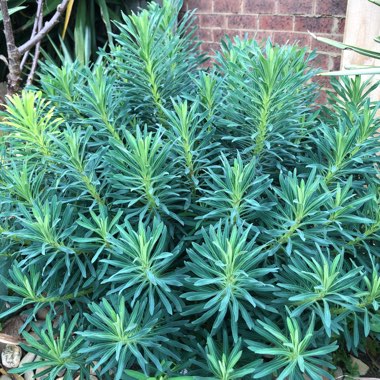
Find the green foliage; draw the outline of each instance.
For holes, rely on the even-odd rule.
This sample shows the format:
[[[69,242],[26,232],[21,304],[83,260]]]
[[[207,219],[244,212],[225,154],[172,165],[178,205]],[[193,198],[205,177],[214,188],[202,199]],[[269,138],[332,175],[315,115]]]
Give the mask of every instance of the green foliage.
[[[215,341],[210,337],[207,338],[207,344],[205,348],[198,345],[198,348],[206,359],[206,362],[199,361],[194,363],[200,366],[199,373],[204,374],[211,372],[212,376],[211,379],[226,380],[241,379],[254,373],[257,367],[260,363],[260,360],[256,360],[237,368],[237,364],[241,362],[241,358],[243,353],[242,346],[242,340],[240,339],[236,342],[234,342],[233,348],[230,348],[229,341],[226,330],[223,331],[222,344],[220,348]]]
[[[80,353],[86,354],[88,364],[96,361],[95,370],[101,367],[100,374],[105,374],[111,369],[117,368],[115,378],[120,380],[125,369],[130,367],[135,363],[147,373],[148,359],[157,369],[162,370],[161,360],[173,359],[179,361],[180,357],[170,350],[170,346],[182,346],[169,339],[170,335],[178,332],[179,328],[176,324],[172,322],[165,324],[163,320],[164,316],[158,308],[152,317],[146,309],[146,301],[141,304],[137,302],[130,313],[125,306],[125,300],[122,296],[119,300],[115,300],[115,306],[111,305],[106,299],[99,305],[94,303],[89,305],[90,314],[85,314],[90,329],[79,333],[90,345],[81,349]]]
[[[41,88],[24,92],[9,99],[6,111],[1,115],[2,147],[0,178],[0,256],[5,264],[1,279],[9,292],[0,298],[10,306],[0,312],[1,323],[16,313],[24,316],[25,351],[38,352],[40,361],[15,371],[19,372],[42,367],[51,380],[63,372],[66,379],[87,378],[94,372],[100,379],[268,379],[273,376],[298,380],[307,374],[311,379],[331,378],[327,371],[333,369],[331,353],[338,349],[354,355],[379,342],[380,269],[379,265],[380,209],[377,107],[367,97],[375,87],[354,78],[334,82],[327,106],[315,105],[316,91],[309,64],[313,56],[293,46],[278,47],[269,41],[263,46],[248,39],[226,40],[216,60],[204,67],[204,57],[199,51],[190,13],[177,22],[181,2],[164,1],[163,7],[153,4],[139,15],[125,16],[110,53],[101,52],[101,59],[91,67],[68,61],[61,68],[46,63],[41,74]],[[45,325],[34,324],[38,311],[48,308],[49,312]]]
[[[129,131],[125,131],[125,143],[111,142],[114,148],[107,156],[108,165],[113,168],[110,180],[111,190],[114,190],[113,197],[117,204],[126,205],[130,210],[129,218],[135,217],[141,220],[149,219],[153,217],[164,218],[172,218],[182,224],[181,218],[177,215],[178,210],[183,209],[181,193],[184,191],[178,187],[176,179],[180,174],[170,158],[171,144],[162,140],[163,131],[150,132],[136,128],[135,135]]]
[[[86,378],[89,370],[84,364],[84,358],[78,353],[78,349],[82,343],[82,338],[72,336],[77,326],[78,318],[77,314],[69,324],[61,320],[59,322],[60,328],[54,327],[49,314],[46,320],[46,328],[39,328],[33,325],[33,330],[37,336],[35,337],[24,331],[24,335],[27,344],[21,346],[28,351],[33,353],[41,358],[41,360],[25,364],[22,368],[18,368],[12,371],[15,373],[22,373],[29,370],[34,370],[44,366],[48,367],[39,373],[42,376],[46,375],[49,380],[56,379],[60,373],[64,373],[64,379],[67,380],[74,378],[74,374],[79,373],[82,378]]]
[[[256,326],[256,333],[262,336],[270,345],[248,341],[248,348],[257,354],[274,356],[273,359],[259,366],[258,370],[254,378],[261,378],[264,376],[278,373],[277,379],[282,380],[287,378],[292,379],[298,379],[305,373],[313,379],[324,379],[322,378],[334,379],[334,377],[327,372],[324,368],[333,368],[329,362],[325,360],[328,354],[336,350],[338,347],[335,343],[322,347],[314,349],[310,349],[314,336],[314,313],[307,330],[303,335],[300,327],[296,320],[289,318],[286,319],[286,324],[288,336],[284,335],[282,331],[276,325],[271,322],[266,323],[262,321],[258,321],[260,326]]]
[[[202,219],[217,222],[221,219],[230,219],[233,223],[245,221],[253,223],[260,212],[269,211],[273,204],[266,203],[262,196],[270,185],[269,175],[258,175],[256,169],[256,160],[252,159],[249,163],[245,164],[239,153],[231,165],[225,154],[221,153],[221,165],[214,168],[209,168],[206,179],[207,183],[203,190],[203,197],[199,199],[205,207],[210,209],[210,212],[202,216]]]
[[[297,47],[281,46],[273,46],[269,41],[263,49],[254,41],[237,41],[234,45],[230,40],[223,45],[219,60],[219,70],[224,76],[224,84],[226,101],[221,109],[221,128],[226,134],[225,138],[232,139],[244,154],[259,156],[262,162],[269,160],[268,164],[273,165],[280,159],[293,158],[289,150],[294,142],[298,141],[304,129],[307,125],[305,115],[315,96],[312,86],[302,86],[314,73],[306,66],[313,56],[306,57],[306,52],[298,51],[296,54]],[[292,91],[293,97],[286,96]]]
[[[162,106],[167,106],[171,99],[183,93],[183,88],[190,88],[192,83],[189,73],[195,70],[201,59],[196,56],[197,43],[191,38],[194,33],[192,26],[193,20],[188,12],[179,23],[177,16],[181,6],[181,1],[165,0],[162,9],[153,3],[148,10],[144,10],[138,15],[133,13],[130,17],[123,16],[123,23],[119,23],[120,34],[115,38],[119,46],[112,50],[108,59],[111,60],[112,69],[118,76],[120,85],[128,98],[127,109],[131,109],[135,117],[140,117],[146,122],[160,121],[166,127],[163,116]]]
[[[177,259],[180,253],[180,246],[171,252],[167,251],[168,236],[167,229],[163,223],[158,223],[155,219],[151,228],[145,226],[140,222],[137,233],[127,221],[123,229],[118,226],[119,232],[119,237],[113,241],[114,249],[109,259],[103,261],[116,271],[108,278],[104,280],[104,283],[110,283],[116,287],[109,292],[112,293],[118,292],[124,294],[127,298],[132,300],[131,304],[132,308],[137,299],[144,298],[149,299],[149,312],[153,316],[156,305],[156,298],[158,298],[160,304],[164,306],[166,310],[169,314],[173,314],[172,303],[178,311],[182,311],[181,303],[173,292],[172,288],[182,286],[181,271],[171,268],[173,261]]]
[[[261,299],[266,293],[274,290],[267,275],[276,270],[272,267],[263,268],[263,262],[266,258],[266,254],[261,254],[262,247],[256,245],[256,239],[250,235],[250,227],[246,228],[231,226],[228,223],[224,224],[220,223],[215,227],[210,227],[209,232],[201,231],[204,243],[201,245],[194,243],[192,248],[187,251],[190,261],[186,263],[191,276],[188,280],[192,291],[182,295],[189,301],[195,302],[183,315],[189,315],[198,314],[200,318],[194,319],[193,324],[202,324],[216,314],[215,320],[212,326],[211,335],[220,329],[223,322],[226,318],[230,321],[232,334],[235,342],[238,338],[238,322],[241,317],[250,330],[255,326],[251,314],[248,310],[256,308],[271,309]]]

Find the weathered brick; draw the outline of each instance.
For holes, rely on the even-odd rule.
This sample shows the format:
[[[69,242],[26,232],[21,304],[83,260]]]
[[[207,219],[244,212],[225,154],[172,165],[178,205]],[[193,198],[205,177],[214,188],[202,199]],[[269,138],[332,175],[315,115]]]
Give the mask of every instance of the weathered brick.
[[[204,13],[211,12],[212,10],[212,1],[210,0],[188,0],[187,3],[188,9],[197,9],[197,12],[200,13]]]
[[[345,18],[336,18],[335,21],[336,25],[337,24],[336,28],[336,32],[340,34],[342,34],[344,33],[345,25]]]
[[[327,96],[326,92],[324,91],[319,91],[319,94],[317,100],[316,98],[316,102],[319,104],[323,104],[324,105],[326,104]]]
[[[247,30],[257,29],[257,27],[258,21],[257,16],[251,15],[230,15],[232,16],[228,16],[228,27],[234,29],[243,29]]]
[[[214,0],[214,12],[221,13],[237,13],[241,12],[242,8],[242,0]]]
[[[336,70],[340,70],[341,60],[341,56],[337,56],[335,57],[331,57],[332,61],[332,67],[331,69],[335,71]]]
[[[274,13],[275,11],[275,0],[244,0],[243,7],[243,12],[246,13],[252,13],[256,14],[267,13]]]
[[[274,42],[280,44],[280,45],[297,43],[297,45],[301,47],[310,46],[310,38],[311,38],[309,34],[305,33],[289,32],[278,31],[274,32],[273,33],[273,38]]]
[[[279,0],[278,2],[278,6],[277,13],[280,14],[311,14],[313,10],[313,1],[311,0]]]
[[[204,43],[201,48],[206,52],[219,49],[218,41],[226,35],[232,37],[236,35],[243,37],[247,34],[248,38],[254,38],[260,41],[265,40],[269,37],[276,43],[282,44],[287,42],[292,43],[298,41],[299,46],[306,46],[316,50],[321,53],[314,62],[314,66],[330,70],[339,68],[341,51],[328,45],[319,42],[310,37],[307,31],[311,31],[319,35],[341,41],[343,37],[345,20],[344,16],[347,0],[223,0],[184,0],[184,9],[197,9],[199,29],[197,35]],[[322,84],[327,87],[327,82]]]
[[[241,37],[241,32],[240,30],[226,29],[214,29],[213,32],[213,41],[215,42],[219,42],[226,37],[230,37],[228,38],[233,39],[237,36]]]
[[[207,53],[211,55],[213,55],[215,51],[221,50],[220,49],[220,44],[218,43],[213,43],[207,42],[203,44],[202,45],[202,51]]]
[[[331,33],[333,28],[334,23],[334,19],[331,17],[325,17],[321,16],[317,17],[295,16],[295,31],[308,31],[322,33]]]
[[[197,37],[202,41],[208,42],[212,42],[213,40],[213,38],[212,29],[208,29],[200,28],[197,31]]]
[[[269,31],[246,31],[248,32],[244,32],[242,37],[247,37],[248,39],[252,39],[257,41],[261,43],[262,42],[264,42],[270,38],[273,42],[273,32]]]
[[[344,16],[346,14],[347,4],[347,0],[317,0],[316,5],[316,14],[325,15],[340,15]]]
[[[221,28],[225,27],[226,20],[225,16],[221,15],[207,14],[209,15],[201,15],[199,16],[200,24],[201,27],[221,27]]]
[[[293,17],[291,16],[266,15],[265,15],[260,15],[259,18],[259,29],[264,30],[292,30],[293,28]]]
[[[315,67],[316,68],[320,68],[324,70],[330,70],[332,65],[331,57],[329,55],[325,54],[318,54],[315,59],[311,61],[311,66]]]
[[[320,76],[315,76],[312,78],[312,82],[316,83],[319,86],[325,89],[330,89],[332,88],[331,83],[331,77],[327,76],[322,76],[318,75]]]

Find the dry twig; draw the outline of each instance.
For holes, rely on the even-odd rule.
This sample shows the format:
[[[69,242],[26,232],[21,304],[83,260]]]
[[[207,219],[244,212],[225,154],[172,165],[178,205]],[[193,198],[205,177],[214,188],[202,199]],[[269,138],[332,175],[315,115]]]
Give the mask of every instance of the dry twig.
[[[43,5],[43,0],[37,0],[37,10],[31,35],[31,38],[35,38],[34,37],[41,28],[39,28],[40,23],[40,19],[42,23],[43,11],[42,7]],[[29,54],[30,50],[27,50],[24,54],[21,63],[21,70],[22,70],[25,64]]]
[[[36,44],[35,49],[35,51],[33,59],[32,66],[27,79],[27,85],[31,85],[38,65],[38,60],[39,58],[41,41],[40,41]],[[41,3],[40,13],[39,13],[36,18],[37,22],[37,33],[41,32],[43,22],[43,18],[42,7],[43,0],[38,0],[40,6]]]
[[[19,339],[18,339],[13,336],[2,333],[0,333],[0,343],[14,345],[18,345],[24,341]]]

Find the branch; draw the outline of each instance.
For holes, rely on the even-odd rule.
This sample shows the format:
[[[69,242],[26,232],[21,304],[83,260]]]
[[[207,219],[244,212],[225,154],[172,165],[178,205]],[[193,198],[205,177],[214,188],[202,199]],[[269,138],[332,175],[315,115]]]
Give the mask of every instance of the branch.
[[[0,55],[0,60],[4,62],[6,66],[8,66],[8,62],[6,57],[4,55]]]
[[[40,28],[42,21],[43,14],[42,10],[43,0],[37,0],[37,10],[35,19],[31,35],[32,39],[36,34],[38,32],[42,29],[42,25]],[[31,50],[27,50],[24,54],[24,55],[22,59],[20,68],[22,69],[25,64],[30,51]]]
[[[15,41],[14,34],[9,14],[7,0],[0,0],[0,8],[3,18],[4,32],[7,50],[8,58],[8,67],[9,71],[8,78],[8,93],[12,94],[18,91],[21,79],[20,60],[20,55],[19,51],[16,46]]]
[[[36,44],[35,49],[35,53],[34,55],[31,69],[27,79],[27,85],[31,85],[38,65],[38,60],[39,58],[41,41],[40,41]],[[37,15],[36,20],[38,20],[37,27],[37,31],[38,33],[42,30],[43,21],[42,6],[43,0],[38,0],[39,12]],[[27,53],[24,54],[27,55]]]
[[[20,343],[24,343],[23,340],[21,340],[13,336],[1,333],[0,334],[0,343],[5,344],[15,345],[19,345]]]
[[[45,23],[44,27],[33,37],[18,48],[19,55],[22,55],[32,48],[43,39],[56,24],[58,24],[60,18],[62,14],[65,10],[70,0],[63,0],[58,6],[55,13],[49,21]],[[0,0],[0,2],[6,2],[6,0]]]
[[[14,36],[13,30],[10,18],[7,2],[7,0],[0,0],[0,9],[3,17],[4,31],[5,36],[6,40],[7,50],[8,55],[10,54],[10,50],[12,50],[16,49],[15,41]]]

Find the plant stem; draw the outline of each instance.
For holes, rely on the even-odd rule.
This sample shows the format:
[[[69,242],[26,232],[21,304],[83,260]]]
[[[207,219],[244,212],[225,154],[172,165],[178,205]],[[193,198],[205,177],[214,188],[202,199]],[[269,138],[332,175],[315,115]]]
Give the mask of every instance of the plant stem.
[[[38,65],[38,62],[40,50],[41,41],[39,41],[36,45],[31,69],[27,79],[27,85],[31,85]],[[37,29],[38,33],[41,31],[43,23],[43,19],[42,6],[43,0],[38,0],[38,8],[36,17]],[[24,56],[27,54],[26,52]]]
[[[264,149],[264,145],[266,137],[267,129],[267,125],[270,107],[270,100],[271,96],[269,92],[264,95],[262,108],[260,114],[260,122],[258,128],[258,134],[256,138],[255,146],[254,151],[254,155],[260,155]]]
[[[7,78],[8,84],[7,93],[11,95],[18,92],[20,89],[21,76],[21,72],[20,65],[21,55],[15,43],[14,33],[9,14],[7,0],[0,0],[0,8],[3,18],[4,32],[7,50],[8,60],[8,67],[9,73]]]
[[[36,16],[33,27],[31,35],[31,39],[32,38],[36,35],[37,31],[39,32],[41,30],[42,26],[42,10],[43,0],[38,0],[37,3],[37,9]],[[21,70],[22,70],[26,62],[27,58],[29,54],[29,50],[25,52],[21,61],[21,67],[20,65]],[[40,25],[40,19],[41,21],[41,27],[39,27]]]
[[[35,36],[31,38],[17,49],[20,55],[25,53],[33,47],[45,37],[55,25],[59,23],[60,19],[68,4],[70,0],[63,0],[58,6],[56,12],[52,17]],[[0,0],[5,1],[7,0]]]

